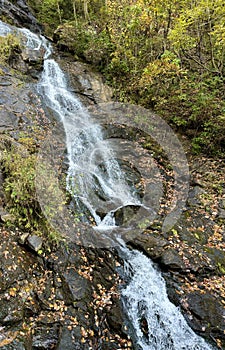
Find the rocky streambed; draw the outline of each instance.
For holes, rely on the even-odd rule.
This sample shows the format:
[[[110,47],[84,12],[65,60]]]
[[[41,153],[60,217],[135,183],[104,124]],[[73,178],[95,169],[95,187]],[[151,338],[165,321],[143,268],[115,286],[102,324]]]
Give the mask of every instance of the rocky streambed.
[[[120,287],[123,282],[117,272],[121,262],[115,250],[86,248],[69,241],[58,244],[49,244],[46,237],[29,232],[29,229],[23,231],[8,223],[13,221],[13,213],[9,213],[5,185],[7,178],[3,161],[1,159],[0,180],[0,217],[1,221],[0,250],[0,275],[0,346],[4,349],[22,350],[35,349],[132,349],[133,345],[127,334],[126,323],[120,301]],[[169,297],[176,305],[180,306],[188,322],[195,331],[208,339],[220,349],[225,349],[225,233],[224,229],[225,215],[224,162],[204,157],[194,157],[190,155],[189,160],[191,177],[190,190],[185,208],[177,224],[167,233],[161,234],[159,216],[152,227],[147,227],[142,234],[130,240],[129,247],[139,249],[159,265],[167,282]],[[22,52],[11,60],[11,66],[1,63],[0,90],[0,136],[1,140],[0,153],[1,158],[11,147],[22,148],[22,152],[37,152],[48,131],[55,123],[49,110],[44,110],[35,90],[36,80],[42,67],[43,56],[29,56],[29,52]],[[93,109],[98,103],[110,101],[112,94],[109,88],[104,85],[100,77],[88,65],[65,58],[61,55],[60,62],[68,74],[72,87],[82,98],[82,102]],[[153,151],[159,165],[166,168],[162,153],[156,151],[150,141],[142,135],[135,135],[130,128],[119,128],[110,124],[110,118],[105,123],[105,133],[115,138],[132,139],[134,143],[140,143],[144,150],[140,156],[140,162]],[[119,220],[126,220],[130,212],[126,211],[119,216]],[[185,149],[189,150],[188,141],[183,139]],[[169,177],[169,170],[165,170],[164,175]],[[103,110],[102,119],[106,118]],[[135,181],[141,181],[137,176]]]

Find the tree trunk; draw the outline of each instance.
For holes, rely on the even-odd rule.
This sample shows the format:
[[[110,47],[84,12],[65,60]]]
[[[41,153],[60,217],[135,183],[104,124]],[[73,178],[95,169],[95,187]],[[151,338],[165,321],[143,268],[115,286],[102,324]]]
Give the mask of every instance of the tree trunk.
[[[62,23],[62,19],[60,9],[59,3],[57,0],[57,12],[59,17],[60,25]]]
[[[83,2],[84,14],[85,19],[88,20],[90,19],[88,11],[88,0],[84,0]]]
[[[73,0],[72,4],[73,6],[73,10],[74,18],[76,26],[77,26],[78,23],[77,18],[76,3],[76,2],[77,1]]]

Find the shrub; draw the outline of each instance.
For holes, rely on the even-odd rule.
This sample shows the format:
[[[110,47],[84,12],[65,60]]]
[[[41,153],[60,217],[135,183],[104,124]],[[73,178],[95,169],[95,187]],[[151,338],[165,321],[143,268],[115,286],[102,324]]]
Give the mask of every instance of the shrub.
[[[41,235],[49,241],[56,243],[63,239],[49,224],[42,212],[36,196],[35,183],[36,161],[36,154],[29,154],[24,147],[18,147],[11,146],[11,149],[3,151],[2,164],[5,176],[4,187],[7,209],[10,213],[13,219],[8,225],[12,225],[17,227],[23,231],[23,230]]]
[[[0,59],[5,62],[10,62],[10,59],[15,55],[16,55],[21,52],[20,43],[19,38],[14,35],[11,33],[4,37],[0,37]]]

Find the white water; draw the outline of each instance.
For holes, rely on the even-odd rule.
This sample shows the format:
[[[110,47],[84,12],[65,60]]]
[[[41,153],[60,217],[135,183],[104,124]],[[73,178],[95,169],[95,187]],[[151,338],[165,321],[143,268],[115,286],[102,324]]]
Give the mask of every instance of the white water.
[[[95,194],[99,185],[106,201],[115,201],[115,209],[122,205],[139,203],[131,193],[118,164],[109,148],[105,146],[101,129],[98,125],[92,122],[87,112],[76,97],[69,90],[65,76],[57,63],[52,59],[47,59],[44,63],[44,68],[42,76],[38,85],[39,92],[44,96],[45,102],[58,116],[63,124],[66,135],[66,142],[67,146],[69,167],[67,179],[67,189],[75,198],[80,200],[87,207],[94,218],[99,227],[107,225],[114,226],[114,219],[111,212],[102,220],[96,212],[98,199]]]
[[[201,337],[197,336],[189,326],[178,308],[170,302],[167,295],[165,282],[160,273],[151,261],[141,253],[135,250],[130,251],[121,241],[121,252],[125,263],[124,270],[124,278],[128,280],[127,286],[122,290],[122,299],[129,319],[134,329],[136,343],[138,349],[149,350],[209,350],[213,348],[206,343]],[[145,324],[145,329],[148,329],[148,334],[146,335],[140,323],[144,320]]]
[[[110,227],[115,224],[112,211],[102,221],[96,213],[96,197],[92,201],[93,191],[101,188],[107,200],[115,201],[115,205],[122,205],[139,203],[137,199],[130,191],[112,151],[104,145],[103,138],[100,127],[92,122],[89,116],[77,98],[68,90],[66,79],[58,64],[52,59],[48,59],[51,53],[51,48],[44,37],[40,37],[25,29],[16,29],[0,21],[0,35],[6,35],[11,32],[15,31],[26,37],[26,43],[30,49],[38,50],[42,47],[45,51],[45,57],[44,70],[37,89],[47,104],[55,113],[63,124],[66,135],[69,168],[67,180],[67,188],[75,198],[79,198],[87,206],[94,217],[99,227]],[[136,349],[151,350],[209,350],[213,348],[200,337],[195,334],[187,324],[179,309],[172,304],[167,297],[165,283],[160,273],[149,259],[137,251],[130,251],[121,239],[119,252],[124,260],[123,278],[127,281],[126,287],[121,291],[123,303],[131,325],[131,336],[135,341]],[[148,334],[144,335],[141,320],[146,322],[145,328],[148,329]],[[103,169],[98,165],[104,163]],[[95,177],[98,181],[98,185],[96,185]]]

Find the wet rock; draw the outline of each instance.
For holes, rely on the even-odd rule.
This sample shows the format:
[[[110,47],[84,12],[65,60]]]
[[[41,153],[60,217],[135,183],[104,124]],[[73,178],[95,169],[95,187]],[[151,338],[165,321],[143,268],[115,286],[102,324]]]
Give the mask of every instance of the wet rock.
[[[132,164],[131,165],[128,161],[122,160],[118,160],[118,162],[124,174],[126,181],[130,187],[133,192],[134,193],[141,198],[144,196],[144,187],[141,181],[142,181],[142,176],[138,169]]]
[[[34,251],[37,252],[41,249],[43,242],[42,238],[36,235],[32,235],[28,237],[27,242],[28,246]]]
[[[180,298],[180,294],[182,294],[181,289],[181,285],[184,280],[179,273],[179,272],[174,273],[174,270],[173,273],[169,272],[164,272],[162,273],[166,283],[167,290],[167,294],[169,299],[174,305],[179,307],[181,302],[180,303],[181,296]]]
[[[14,25],[26,27],[36,32],[40,32],[41,31],[41,27],[38,23],[36,19],[31,12],[28,6],[24,0],[16,1],[16,3],[13,1],[4,0],[0,0],[0,15],[6,17],[9,21],[14,23]]]
[[[28,64],[30,66],[34,68],[39,71],[43,68],[43,64],[44,60],[43,55],[44,57],[44,51],[38,50],[33,50],[27,47],[22,50],[21,56],[24,62]]]
[[[124,321],[124,317],[122,313],[121,306],[118,302],[119,302],[118,299],[116,300],[114,300],[113,306],[107,314],[107,321],[110,327],[111,328],[117,332],[121,331],[122,327],[123,329]]]
[[[72,87],[72,91],[78,94],[82,102],[86,105],[90,105],[90,103],[98,103],[107,102],[111,100],[112,96],[112,92],[111,88],[104,83],[102,77],[99,73],[94,72],[90,65],[76,61],[75,62],[68,59],[67,60],[61,59],[60,64],[64,69],[67,73],[69,77],[70,84]]]
[[[208,293],[203,294],[198,292],[194,292],[189,294],[185,300],[184,306],[191,312],[193,318],[188,318],[188,320],[191,325],[196,331],[210,335],[215,338],[219,337],[225,340],[225,336],[224,307],[220,301],[214,296]]]
[[[72,268],[70,268],[61,276],[63,285],[63,291],[65,298],[67,304],[75,302],[79,300],[84,299],[88,291],[88,284],[86,279],[81,276]]]
[[[60,327],[58,323],[54,323],[56,324],[40,325],[36,328],[33,336],[32,345],[32,349],[35,350],[48,350],[55,349],[57,342],[58,344],[59,333],[59,329]]]
[[[166,268],[174,270],[179,270],[184,271],[187,269],[183,261],[176,250],[174,249],[168,249],[163,252],[163,253],[160,260],[160,263],[166,267]]]
[[[91,212],[87,206],[83,203],[81,199],[77,198],[76,201],[75,201],[73,197],[72,199],[69,206],[70,209],[78,220],[84,223],[96,222]]]
[[[149,330],[147,320],[145,316],[142,316],[140,320],[140,326],[143,333],[146,338],[148,339]]]
[[[153,234],[144,234],[139,236],[130,242],[128,243],[133,247],[142,251],[149,257],[154,260],[158,260],[163,254],[166,248],[169,244],[168,241],[156,234],[152,233]]]
[[[114,215],[115,219],[116,225],[120,226],[128,224],[129,222],[140,209],[140,205],[128,205],[122,207],[117,210],[116,211]]]

